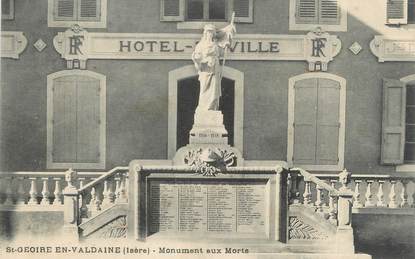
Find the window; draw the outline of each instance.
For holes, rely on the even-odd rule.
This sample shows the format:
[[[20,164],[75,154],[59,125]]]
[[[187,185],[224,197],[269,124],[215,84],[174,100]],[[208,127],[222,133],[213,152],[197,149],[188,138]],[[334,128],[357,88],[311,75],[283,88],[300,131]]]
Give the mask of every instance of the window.
[[[1,4],[2,12],[2,16],[1,16],[3,20],[13,20],[14,18],[14,0],[2,0]]]
[[[381,160],[382,164],[401,165],[409,165],[405,167],[415,171],[415,74],[399,80],[393,79],[383,79],[383,108],[382,131],[382,145]]]
[[[289,82],[288,137],[287,162],[293,166],[298,166],[308,170],[343,170],[344,158],[345,100],[345,92],[346,84],[343,78],[331,74],[323,73],[308,73],[291,78]]]
[[[55,73],[48,76],[47,109],[47,167],[51,169],[65,169],[69,168],[84,169],[105,169],[105,124],[106,119],[105,110],[105,76],[90,71],[78,70],[68,70]]]
[[[386,23],[391,25],[410,24],[415,24],[415,0],[385,0],[387,1],[386,6]]]
[[[312,30],[316,27],[320,27],[324,30],[329,31],[347,31],[347,12],[346,1],[342,0],[290,0],[290,30]]]
[[[232,12],[235,12],[235,22],[246,22],[251,23],[253,14],[253,0],[161,0],[161,20],[164,21],[228,21]]]
[[[89,28],[105,28],[106,26],[107,0],[48,0],[48,25],[51,27],[69,27],[74,24],[78,24],[82,27]]]

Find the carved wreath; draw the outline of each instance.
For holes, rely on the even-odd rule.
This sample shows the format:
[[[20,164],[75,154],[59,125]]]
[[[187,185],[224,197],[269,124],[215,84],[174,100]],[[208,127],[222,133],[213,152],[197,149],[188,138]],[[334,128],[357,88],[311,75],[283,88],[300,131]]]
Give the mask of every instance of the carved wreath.
[[[192,168],[195,172],[204,176],[214,176],[222,170],[226,170],[227,167],[234,166],[236,162],[236,155],[232,152],[228,150],[224,149],[217,148],[213,149],[207,148],[208,149],[197,148],[199,149],[189,150],[184,159],[184,163]]]

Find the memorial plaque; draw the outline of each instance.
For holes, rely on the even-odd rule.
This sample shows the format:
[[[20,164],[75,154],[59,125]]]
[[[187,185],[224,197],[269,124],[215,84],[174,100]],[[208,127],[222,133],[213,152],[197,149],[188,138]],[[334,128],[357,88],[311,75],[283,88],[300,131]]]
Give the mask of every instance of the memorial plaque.
[[[216,185],[212,184],[207,185],[208,193],[207,191],[208,208],[207,206],[208,212],[207,218],[208,222],[208,231],[231,232],[236,230],[235,218],[236,214],[235,189],[235,185],[221,184]]]
[[[150,216],[151,218],[149,228],[150,233],[162,232],[167,231],[176,231],[178,222],[177,220],[178,202],[178,196],[177,187],[175,184],[171,184],[159,182],[150,182],[150,196],[151,198],[149,202],[150,208]]]
[[[265,209],[264,190],[264,186],[260,184],[252,184],[248,185],[239,185],[237,191],[237,231],[239,232],[254,233],[263,230],[265,225]]]
[[[219,181],[211,180],[164,180],[151,180],[149,186],[149,195],[148,199],[149,205],[149,233],[165,232],[200,233],[215,233],[222,234],[231,233],[266,234],[266,216],[268,212],[266,205],[266,181],[246,180],[236,180],[228,179]]]
[[[202,231],[206,230],[207,221],[206,218],[206,188],[205,188],[199,184],[179,184],[179,199],[179,208],[178,212],[179,216],[179,231]]]

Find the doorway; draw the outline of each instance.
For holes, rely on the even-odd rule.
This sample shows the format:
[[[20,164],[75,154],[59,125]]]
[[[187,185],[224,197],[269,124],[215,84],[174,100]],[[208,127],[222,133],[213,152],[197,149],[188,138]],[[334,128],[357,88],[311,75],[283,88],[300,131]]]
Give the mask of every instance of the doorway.
[[[197,76],[187,78],[178,81],[177,98],[177,123],[176,140],[177,138],[176,150],[188,144],[189,142],[189,133],[192,128],[194,121],[194,113],[198,103],[199,87],[200,89],[198,78]],[[235,81],[227,78],[223,78],[221,83],[222,93],[220,100],[220,104],[219,108],[222,112],[224,117],[224,125],[228,133],[228,142],[232,147],[234,144],[234,124],[235,102]]]

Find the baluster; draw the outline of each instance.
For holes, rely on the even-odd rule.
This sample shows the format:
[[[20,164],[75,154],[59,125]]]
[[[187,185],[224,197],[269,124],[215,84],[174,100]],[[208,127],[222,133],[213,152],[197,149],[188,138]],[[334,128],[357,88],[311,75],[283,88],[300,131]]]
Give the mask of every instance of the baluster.
[[[55,182],[55,186],[54,195],[55,199],[54,200],[53,205],[59,205],[63,204],[62,190],[61,183],[61,178],[54,178]]]
[[[403,180],[401,181],[402,185],[401,200],[402,200],[400,205],[402,208],[406,208],[410,207],[408,202],[408,198],[407,187],[408,182],[407,180]]]
[[[88,209],[86,205],[87,194],[86,190],[85,192],[81,193],[80,197],[81,201],[80,214],[80,218],[87,218],[88,216]],[[84,187],[85,183],[85,178],[80,178],[79,181],[79,187],[80,189]]]
[[[45,178],[42,178],[43,183],[42,194],[42,199],[41,204],[44,205],[49,205],[50,203],[50,194],[48,184],[48,177],[43,177]]]
[[[391,183],[391,187],[389,195],[390,202],[389,200],[389,207],[392,208],[398,208],[398,204],[396,198],[396,192],[395,190],[396,182],[395,180],[391,180],[390,183]]]
[[[359,188],[360,184],[363,181],[359,180],[355,180],[355,185],[354,196],[353,207],[358,208],[362,208],[363,206],[362,202],[360,200],[361,195],[360,192]]]
[[[28,204],[33,205],[37,205],[38,203],[37,196],[38,198],[38,193],[36,183],[37,185],[37,178],[35,177],[31,177],[30,180],[30,189],[29,193],[30,197],[28,203]]]
[[[311,181],[308,179],[304,179],[305,183],[305,187],[303,196],[304,200],[304,205],[309,206],[313,205],[311,203],[312,192],[311,194]]]
[[[125,178],[122,174],[120,177],[119,198],[117,200],[118,203],[126,203],[128,200],[127,196],[126,181],[126,176]]]
[[[367,187],[365,197],[366,198],[365,203],[365,207],[372,207],[376,206],[376,202],[375,204],[372,193],[372,185],[374,181],[372,180],[367,180]]]
[[[377,204],[378,207],[385,207],[388,205],[385,202],[384,196],[383,185],[385,181],[383,180],[379,180],[378,183],[379,184],[377,196],[378,199]]]
[[[334,223],[337,222],[336,215],[336,196],[335,196],[331,193],[329,193],[329,220]]]
[[[121,179],[121,175],[115,178],[115,202],[118,203],[119,203],[119,200],[121,195],[120,190]]]
[[[322,211],[323,213],[323,198],[324,200],[323,193],[324,188],[316,184],[316,190],[317,190],[315,206],[316,206],[316,211],[321,213]]]
[[[13,205],[13,192],[12,187],[13,181],[13,177],[9,177],[7,178],[6,179],[6,190],[5,195],[6,193],[6,199],[4,203],[6,205]]]
[[[289,173],[291,185],[290,192],[290,200],[291,204],[297,204],[300,202],[299,199],[299,187],[298,189],[299,182],[299,178],[297,174],[293,172]]]
[[[94,186],[91,190],[91,197],[90,206],[93,208],[91,209],[97,211],[101,210],[101,201],[100,199],[96,188],[98,187]]]
[[[18,189],[17,194],[18,196],[17,200],[17,204],[25,204],[26,202],[27,196],[24,187],[25,178],[23,177],[21,177],[18,181]]]
[[[112,183],[111,179],[108,179],[104,181],[103,198],[102,206],[103,205],[108,206],[114,202],[114,192],[112,188]]]

